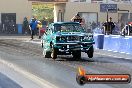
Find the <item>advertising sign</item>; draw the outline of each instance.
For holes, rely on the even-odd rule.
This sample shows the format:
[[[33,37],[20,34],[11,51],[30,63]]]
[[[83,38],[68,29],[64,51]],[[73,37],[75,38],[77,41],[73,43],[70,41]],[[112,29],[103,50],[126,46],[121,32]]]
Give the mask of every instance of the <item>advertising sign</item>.
[[[108,12],[106,11],[111,12],[112,12],[116,13],[117,11],[117,4],[100,4],[100,12]]]

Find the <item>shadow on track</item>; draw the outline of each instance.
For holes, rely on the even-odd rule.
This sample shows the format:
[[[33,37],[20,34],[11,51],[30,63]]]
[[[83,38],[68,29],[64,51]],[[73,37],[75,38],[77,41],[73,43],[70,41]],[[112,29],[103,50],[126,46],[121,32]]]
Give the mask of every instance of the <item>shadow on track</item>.
[[[72,56],[58,56],[58,58],[54,61],[59,61],[64,62],[62,61],[73,62],[87,62],[92,63],[96,62],[101,63],[124,63],[124,61],[128,63],[128,61],[128,60],[123,59],[125,58],[117,58],[104,56],[98,57],[89,58],[87,57],[80,57],[82,58],[78,60],[73,58]],[[132,61],[129,62],[130,63],[131,62],[132,64]]]
[[[91,59],[89,58],[83,58],[83,57],[80,59],[76,59],[71,56],[58,56],[58,58],[54,61],[66,61],[70,62],[68,61],[73,62],[95,62],[92,57]]]

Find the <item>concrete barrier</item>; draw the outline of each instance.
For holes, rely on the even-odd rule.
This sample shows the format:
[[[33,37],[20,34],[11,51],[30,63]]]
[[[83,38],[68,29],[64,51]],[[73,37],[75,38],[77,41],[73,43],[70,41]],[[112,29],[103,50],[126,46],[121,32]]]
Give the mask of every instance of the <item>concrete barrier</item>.
[[[120,42],[119,51],[119,52],[126,53],[127,53],[128,47],[128,42],[129,38],[121,38]]]
[[[116,52],[127,53],[128,54],[132,54],[132,36],[127,36],[125,37],[117,35],[105,35],[99,34],[94,36],[95,42],[95,46],[94,44],[95,48],[101,49],[108,50]]]
[[[99,49],[103,49],[104,36],[103,34],[96,34],[98,35],[94,35],[94,40],[96,44],[95,43],[94,47]]]
[[[104,45],[103,49],[106,50],[110,50],[109,46],[110,48],[110,43],[111,39],[110,41],[110,36],[106,35],[105,37],[104,35],[104,42],[103,47]]]
[[[103,34],[99,34],[97,38],[97,48],[99,49],[103,49],[104,39],[104,35]]]
[[[128,51],[129,54],[132,54],[132,36],[130,39],[129,37],[128,48],[129,48]]]
[[[132,54],[132,37],[124,37],[126,38],[122,38],[120,49],[120,52],[131,54]]]
[[[110,37],[110,41],[111,39],[109,47],[110,50],[118,52],[118,50],[121,50],[119,49],[120,47],[119,48],[120,44],[121,39],[120,41],[121,38],[119,36],[115,37],[111,36],[113,37]]]
[[[93,37],[95,42],[94,47],[95,48],[97,48],[97,39],[98,35],[95,34]]]

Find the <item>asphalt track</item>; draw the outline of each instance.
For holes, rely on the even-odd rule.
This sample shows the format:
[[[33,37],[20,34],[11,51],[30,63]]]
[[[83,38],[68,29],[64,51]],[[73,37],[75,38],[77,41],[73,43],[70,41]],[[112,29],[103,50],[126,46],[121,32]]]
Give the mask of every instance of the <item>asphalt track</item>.
[[[76,81],[76,78],[77,70],[79,66],[83,66],[86,70],[88,74],[128,74],[132,75],[132,64],[131,55],[116,53],[100,50],[95,50],[95,53],[93,58],[91,59],[88,58],[86,54],[82,53],[82,59],[78,61],[75,60],[71,57],[73,56],[68,56],[62,55],[64,56],[58,56],[58,57],[55,61],[50,58],[44,58],[42,54],[42,50],[41,45],[37,42],[40,42],[40,40],[34,40],[32,41],[27,38],[25,38],[22,40],[17,39],[13,38],[15,39],[0,39],[0,56],[1,62],[2,60],[4,64],[8,64],[13,65],[13,68],[17,68],[17,70],[21,72],[21,71],[29,75],[26,76],[33,75],[31,76],[36,77],[36,79],[31,79],[34,80],[39,80],[36,82],[40,82],[40,84],[45,84],[49,85],[46,87],[52,88],[54,87],[59,88],[132,88],[132,83],[126,84],[86,84],[83,86],[78,85]]]

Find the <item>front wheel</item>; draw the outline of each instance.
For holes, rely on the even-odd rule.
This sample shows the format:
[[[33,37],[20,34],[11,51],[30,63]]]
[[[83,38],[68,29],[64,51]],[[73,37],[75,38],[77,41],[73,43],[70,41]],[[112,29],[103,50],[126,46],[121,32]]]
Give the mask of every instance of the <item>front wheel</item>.
[[[54,48],[53,46],[51,53],[51,57],[52,59],[56,59],[57,57],[57,52],[58,52],[57,48]]]
[[[92,45],[87,52],[88,57],[91,58],[93,57],[94,49]]]

